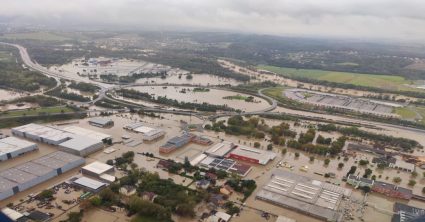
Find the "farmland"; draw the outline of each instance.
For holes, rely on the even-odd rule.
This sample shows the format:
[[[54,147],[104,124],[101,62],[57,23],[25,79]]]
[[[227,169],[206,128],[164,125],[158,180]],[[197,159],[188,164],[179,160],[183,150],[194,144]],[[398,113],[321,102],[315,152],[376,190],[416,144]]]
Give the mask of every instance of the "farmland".
[[[0,112],[0,117],[17,117],[21,116],[40,115],[54,114],[71,112],[75,111],[70,108],[66,107],[62,107],[58,106],[59,107],[51,107],[33,108],[24,110],[8,111],[1,113]]]
[[[385,75],[365,74],[354,73],[344,72],[328,71],[311,69],[300,69],[290,68],[271,66],[259,66],[256,68],[266,70],[274,72],[285,76],[292,77],[310,78],[313,79],[340,83],[351,84],[360,86],[373,87],[390,90],[416,90],[405,85],[412,84],[412,82],[400,76]]]
[[[48,32],[27,32],[23,33],[13,33],[7,34],[0,36],[0,39],[8,39],[27,40],[34,40],[53,41],[61,41],[70,40],[67,37],[52,33]]]

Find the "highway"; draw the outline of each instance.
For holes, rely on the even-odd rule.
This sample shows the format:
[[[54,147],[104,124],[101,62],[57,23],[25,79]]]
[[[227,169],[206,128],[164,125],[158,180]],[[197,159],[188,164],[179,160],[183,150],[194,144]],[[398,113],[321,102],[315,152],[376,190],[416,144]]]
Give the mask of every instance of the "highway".
[[[171,113],[185,115],[192,115],[204,119],[207,115],[209,120],[221,117],[240,115],[257,115],[268,114],[275,115],[286,114],[298,116],[300,119],[304,117],[309,118],[313,118],[325,120],[339,121],[342,123],[347,123],[369,127],[380,128],[392,132],[391,134],[395,136],[402,136],[408,138],[417,140],[425,145],[425,130],[409,127],[377,122],[358,119],[342,116],[326,114],[322,114],[311,112],[288,109],[283,107],[278,106],[278,102],[274,99],[263,94],[263,89],[258,91],[257,96],[261,97],[267,100],[271,103],[271,106],[259,111],[239,113],[231,112],[210,115],[206,113],[190,111],[176,110],[168,110],[156,108],[139,107],[145,111],[152,112]],[[15,44],[0,42],[0,44],[3,44],[15,47],[19,50],[20,55],[25,65],[32,69],[54,78],[60,83],[59,78],[68,80],[81,81],[97,85],[100,89],[99,96],[95,100],[80,104],[94,103],[104,98],[107,98],[124,105],[130,105],[127,102],[108,97],[107,93],[115,89],[136,86],[192,86],[194,85],[170,84],[138,84],[118,85],[114,85],[92,81],[84,79],[78,79],[67,76],[61,73],[54,72],[32,61],[26,49],[22,46]],[[278,108],[278,112],[271,112],[277,108]]]

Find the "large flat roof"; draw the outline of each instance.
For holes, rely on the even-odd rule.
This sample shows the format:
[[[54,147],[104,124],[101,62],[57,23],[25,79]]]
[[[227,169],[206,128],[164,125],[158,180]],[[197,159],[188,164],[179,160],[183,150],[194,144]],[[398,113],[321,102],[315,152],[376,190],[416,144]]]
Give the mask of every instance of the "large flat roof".
[[[25,163],[16,167],[16,169],[18,169],[27,173],[34,174],[32,175],[42,176],[47,174],[48,173],[53,171],[54,169],[38,164],[32,162],[28,162],[26,163]]]
[[[89,188],[95,190],[97,190],[106,185],[107,184],[90,178],[85,177],[81,177],[73,181],[73,183]]]
[[[1,173],[0,171],[0,176],[6,179],[16,183],[21,184],[29,181],[34,179],[38,177],[38,176],[22,171],[16,168],[11,168],[4,170]]]
[[[14,152],[32,147],[35,148],[38,146],[34,143],[29,142],[15,137],[5,137],[7,138],[0,139],[0,155],[4,155],[8,153]]]
[[[233,143],[228,141],[224,141],[217,144],[216,144],[205,152],[206,153],[210,155],[220,156],[224,156],[232,150],[232,148],[236,145]]]
[[[111,122],[113,122],[112,119],[103,117],[97,117],[89,119],[89,122],[101,125],[105,125]]]
[[[100,143],[101,141],[94,139],[90,137],[82,136],[78,135],[74,135],[72,139],[66,141],[60,144],[59,145],[63,147],[79,151],[81,151],[93,145]]]
[[[312,179],[308,177],[287,171],[274,169],[270,181],[257,193],[257,198],[300,211],[315,217],[324,218],[329,221],[337,221],[341,216],[338,210],[343,196],[351,196],[351,190],[327,183]]]
[[[20,139],[16,137],[6,137],[2,139],[0,139],[0,147],[1,145],[1,144],[10,145],[19,148],[24,148],[35,145],[36,144],[22,139]]]
[[[88,171],[93,172],[100,175],[101,174],[106,172],[114,168],[111,166],[107,164],[96,161],[94,162],[89,164],[81,168]]]
[[[66,163],[69,163],[81,160],[82,158],[84,161],[84,158],[75,155],[60,151],[56,151],[56,152],[51,153],[45,156],[49,157],[62,161]]]
[[[156,134],[164,132],[162,130],[146,126],[142,126],[132,129],[137,132],[141,133],[147,136],[152,136]]]
[[[112,137],[110,135],[98,132],[80,127],[76,126],[69,126],[62,129],[65,131],[76,135],[77,135],[89,137],[96,140],[101,141],[104,139]]]
[[[12,128],[12,130],[14,130],[22,132],[31,135],[33,135],[44,138],[54,141],[60,141],[67,138],[70,138],[72,134],[68,132],[49,126],[47,126],[36,124],[31,123],[31,124],[24,125],[19,127]]]
[[[17,183],[11,181],[4,178],[0,177],[0,192],[4,191],[9,190],[18,185]]]
[[[262,150],[260,149],[252,148],[245,146],[241,145],[237,145],[237,148],[233,149],[231,152],[231,154],[247,157],[249,158],[258,160],[260,164],[265,164],[269,161],[274,159],[277,155],[277,154],[271,151]]]

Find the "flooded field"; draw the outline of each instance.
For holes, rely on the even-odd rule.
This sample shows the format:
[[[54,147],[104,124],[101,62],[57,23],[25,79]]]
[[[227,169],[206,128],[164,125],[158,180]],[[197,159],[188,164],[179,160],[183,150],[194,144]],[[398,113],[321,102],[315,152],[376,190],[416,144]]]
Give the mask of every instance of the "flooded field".
[[[264,99],[257,97],[253,97],[253,102],[248,102],[242,99],[247,98],[251,95],[244,94],[218,89],[212,89],[208,92],[195,92],[193,87],[178,87],[170,86],[166,87],[160,86],[145,86],[141,87],[132,87],[132,89],[152,94],[156,96],[165,96],[171,99],[175,99],[179,101],[197,103],[207,103],[217,105],[222,105],[224,104],[232,108],[239,109],[243,111],[255,111],[265,109],[271,105]],[[225,97],[237,96],[235,95],[240,95],[241,98],[237,99],[226,99]]]
[[[135,82],[138,83],[145,83],[166,84],[164,83],[173,84],[186,84],[203,86],[226,85],[230,85],[234,86],[235,85],[242,84],[242,82],[230,78],[226,78],[213,75],[209,74],[194,74],[192,75],[192,79],[188,79],[186,74],[182,75],[172,74],[173,75],[168,75],[165,79],[159,78],[161,77],[152,78],[140,79]]]
[[[4,89],[0,89],[0,101],[5,100],[3,101],[10,100],[11,100],[25,96],[26,96],[26,93],[21,93],[14,91],[6,90]]]

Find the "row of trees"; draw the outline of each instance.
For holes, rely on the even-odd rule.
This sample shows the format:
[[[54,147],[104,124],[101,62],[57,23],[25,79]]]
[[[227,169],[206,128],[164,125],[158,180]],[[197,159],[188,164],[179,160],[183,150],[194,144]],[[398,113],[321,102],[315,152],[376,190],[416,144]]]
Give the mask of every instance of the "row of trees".
[[[216,105],[205,103],[205,102],[201,104],[199,103],[185,102],[179,102],[178,100],[174,99],[170,99],[164,96],[160,96],[156,97],[156,98],[148,93],[146,93],[131,89],[119,89],[121,90],[117,90],[117,93],[127,98],[142,100],[146,100],[152,102],[160,104],[168,105],[184,109],[188,109],[193,110],[195,109],[201,111],[213,112],[222,111],[235,111],[235,109],[231,108],[226,105]]]
[[[399,148],[405,151],[409,151],[416,147],[422,147],[417,141],[405,138],[399,137],[395,137],[382,134],[378,134],[362,130],[356,127],[344,127],[336,126],[333,124],[318,124],[318,130],[321,131],[334,132],[338,132],[346,136],[357,137],[370,140],[381,143],[381,144],[386,145],[393,147]]]

